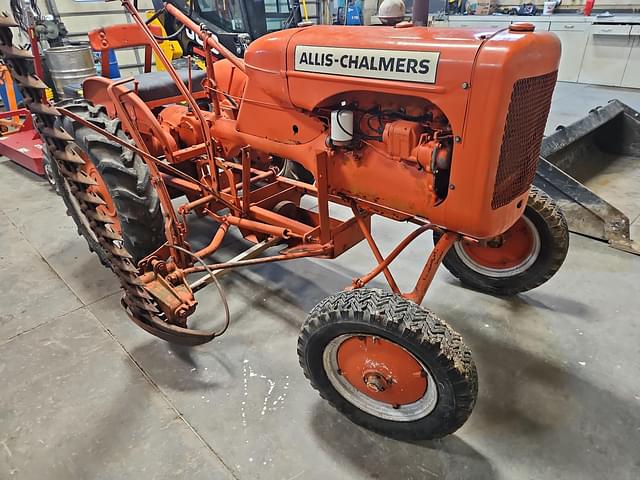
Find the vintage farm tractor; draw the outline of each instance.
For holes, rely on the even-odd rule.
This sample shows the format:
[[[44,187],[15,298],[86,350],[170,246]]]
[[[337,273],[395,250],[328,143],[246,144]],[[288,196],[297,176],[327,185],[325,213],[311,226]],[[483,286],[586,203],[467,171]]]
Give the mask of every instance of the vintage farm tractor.
[[[210,341],[225,330],[213,331],[191,329],[190,316],[198,305],[193,294],[227,269],[309,257],[333,259],[365,239],[378,265],[343,291],[319,302],[303,324],[297,347],[304,374],[325,399],[355,422],[388,435],[411,439],[440,437],[458,429],[469,417],[477,397],[477,372],[469,349],[449,326],[420,305],[441,262],[466,285],[491,294],[508,295],[532,289],[549,279],[561,265],[569,248],[566,222],[554,203],[541,190],[531,189],[561,53],[558,39],[551,33],[536,33],[532,24],[517,24],[498,32],[416,27],[406,23],[391,27],[308,26],[271,33],[252,42],[241,60],[169,1],[164,10],[201,38],[206,47],[206,70],[176,70],[164,55],[155,33],[129,0],[121,2],[136,23],[106,27],[90,33],[92,48],[101,50],[145,45],[167,69],[121,80],[93,77],[84,82],[84,99],[50,106],[43,97],[45,85],[34,73],[30,52],[13,47],[9,17],[0,17],[0,51],[19,86],[53,157],[68,210],[91,247],[122,282],[122,307],[137,325],[166,341],[194,345]],[[412,242],[431,229],[436,242],[412,291],[401,294],[388,266]],[[369,228],[373,214],[417,226],[384,258]],[[210,260],[232,226],[255,246],[243,257],[212,264]],[[188,220],[192,215],[213,219],[217,226],[208,245],[196,250],[187,242]],[[353,213],[346,221],[330,217],[330,204],[342,205]],[[380,273],[388,280],[390,292],[366,287]],[[282,248],[273,255],[262,254],[277,245]]]

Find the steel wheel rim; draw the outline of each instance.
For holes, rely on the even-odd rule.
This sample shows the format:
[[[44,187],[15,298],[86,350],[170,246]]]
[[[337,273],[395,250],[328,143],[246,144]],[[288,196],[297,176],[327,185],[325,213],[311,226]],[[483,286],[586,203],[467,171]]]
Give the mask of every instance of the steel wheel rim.
[[[338,350],[345,341],[352,338],[365,336],[376,337],[372,335],[354,333],[341,335],[333,339],[328,343],[323,352],[323,367],[329,381],[334,388],[345,400],[366,413],[382,419],[400,422],[409,422],[418,420],[427,416],[434,410],[438,400],[438,393],[436,383],[428,368],[418,359],[405,348],[390,340],[378,337],[392,343],[403,351],[418,363],[424,373],[427,385],[426,390],[420,399],[414,402],[402,405],[398,408],[390,404],[372,398],[359,390],[341,374],[338,359]]]
[[[521,218],[528,229],[532,237],[532,245],[528,254],[524,257],[520,263],[506,268],[497,268],[485,265],[480,263],[469,254],[463,243],[459,241],[454,244],[454,250],[465,265],[476,272],[486,276],[497,278],[509,277],[523,273],[526,271],[535,263],[539,256],[541,248],[541,241],[539,233],[530,219],[523,215]]]

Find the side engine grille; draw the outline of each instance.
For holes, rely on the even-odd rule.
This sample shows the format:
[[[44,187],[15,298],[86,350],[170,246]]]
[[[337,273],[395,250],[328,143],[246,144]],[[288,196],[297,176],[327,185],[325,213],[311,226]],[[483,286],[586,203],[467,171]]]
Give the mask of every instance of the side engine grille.
[[[557,76],[557,72],[552,72],[544,75],[520,79],[514,85],[505,124],[491,208],[496,209],[507,204],[519,195],[526,191],[534,180],[542,140]]]

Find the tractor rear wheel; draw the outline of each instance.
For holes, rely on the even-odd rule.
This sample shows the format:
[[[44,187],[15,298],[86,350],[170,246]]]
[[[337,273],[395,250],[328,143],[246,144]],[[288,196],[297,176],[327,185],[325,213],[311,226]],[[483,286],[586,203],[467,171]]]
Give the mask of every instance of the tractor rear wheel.
[[[483,245],[473,244],[463,240],[455,243],[443,260],[445,267],[465,285],[486,293],[504,296],[514,295],[535,288],[549,280],[560,268],[567,255],[569,243],[569,233],[567,224],[564,216],[554,200],[541,190],[532,186],[523,216],[505,233]],[[434,232],[434,242],[438,241],[440,236]]]
[[[297,162],[289,159],[275,157],[273,164],[278,167],[280,171],[280,175],[290,179],[305,183],[312,184],[315,182],[315,178],[311,172],[307,170],[304,166]]]
[[[78,174],[90,178],[93,185],[84,185],[83,198],[93,198],[91,202],[87,201],[84,208],[77,199],[78,184],[68,180],[56,170],[55,174],[61,184],[60,189],[69,214],[74,220],[80,233],[105,265],[111,267],[108,255],[98,240],[96,223],[90,221],[90,217],[97,214],[108,221],[110,228],[122,237],[122,245],[132,257],[134,262],[139,261],[164,243],[165,239],[162,214],[157,193],[151,182],[147,167],[138,155],[74,120],[65,116],[59,125],[74,138],[74,143],[70,145],[85,163],[79,167]],[[118,120],[110,119],[102,108],[93,106],[86,101],[81,100],[65,105],[67,109],[114,135],[127,140]],[[86,206],[92,207],[88,212]]]
[[[410,440],[439,438],[455,431],[463,425],[471,413],[477,397],[477,372],[469,350],[459,335],[429,311],[397,295],[374,289],[357,289],[338,293],[324,300],[311,311],[302,328],[298,341],[299,360],[305,375],[324,399],[354,422],[364,427],[395,438]]]

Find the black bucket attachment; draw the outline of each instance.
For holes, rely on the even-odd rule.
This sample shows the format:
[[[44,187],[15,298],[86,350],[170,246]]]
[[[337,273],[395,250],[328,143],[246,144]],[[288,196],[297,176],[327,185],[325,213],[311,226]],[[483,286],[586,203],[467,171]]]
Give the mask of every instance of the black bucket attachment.
[[[631,239],[634,229],[640,236],[640,113],[617,100],[613,100],[605,106],[594,109],[584,118],[566,127],[559,127],[555,133],[543,140],[538,168],[534,184],[545,191],[557,201],[566,216],[570,231],[608,242],[612,247],[640,255],[640,246]]]

